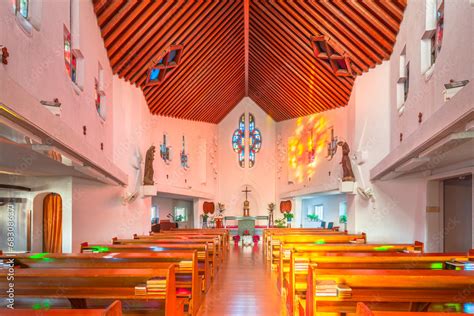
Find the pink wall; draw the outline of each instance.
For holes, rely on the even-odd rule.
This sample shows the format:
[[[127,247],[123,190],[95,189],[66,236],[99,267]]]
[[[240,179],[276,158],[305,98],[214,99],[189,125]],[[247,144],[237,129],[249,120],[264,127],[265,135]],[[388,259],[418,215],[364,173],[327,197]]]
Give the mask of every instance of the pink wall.
[[[247,184],[252,193],[249,193],[249,198],[251,210],[251,215],[265,215],[268,213],[267,208],[267,204],[276,201],[275,164],[276,124],[268,115],[249,98],[245,98],[218,124],[219,134],[218,146],[219,178],[217,200],[225,204],[226,208],[226,215],[242,215],[243,203],[245,199],[245,195],[241,192]],[[232,135],[237,128],[240,117],[243,112],[251,113],[255,116],[256,128],[260,129],[262,136],[262,146],[260,151],[256,156],[256,162],[253,168],[248,168],[248,159],[244,169],[239,166],[237,153],[232,150]]]

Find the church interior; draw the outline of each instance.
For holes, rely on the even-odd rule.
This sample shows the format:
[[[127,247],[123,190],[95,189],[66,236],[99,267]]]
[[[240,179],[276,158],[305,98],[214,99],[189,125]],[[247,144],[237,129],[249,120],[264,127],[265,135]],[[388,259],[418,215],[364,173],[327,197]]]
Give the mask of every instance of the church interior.
[[[313,316],[474,315],[474,186],[474,0],[353,0],[275,1],[253,0],[202,1],[70,0],[0,0],[0,316],[57,315],[273,316],[284,315]]]

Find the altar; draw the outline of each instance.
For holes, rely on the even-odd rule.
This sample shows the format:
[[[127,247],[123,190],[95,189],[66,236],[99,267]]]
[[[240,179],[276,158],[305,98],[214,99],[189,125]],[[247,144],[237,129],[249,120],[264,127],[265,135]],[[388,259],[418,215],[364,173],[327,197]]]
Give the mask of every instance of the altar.
[[[247,230],[248,230],[250,235],[255,235],[255,222],[259,220],[265,220],[265,224],[268,229],[269,225],[269,216],[225,216],[224,219],[224,228],[227,228],[228,224],[228,221],[234,220],[238,221],[238,235],[243,235],[243,233]]]

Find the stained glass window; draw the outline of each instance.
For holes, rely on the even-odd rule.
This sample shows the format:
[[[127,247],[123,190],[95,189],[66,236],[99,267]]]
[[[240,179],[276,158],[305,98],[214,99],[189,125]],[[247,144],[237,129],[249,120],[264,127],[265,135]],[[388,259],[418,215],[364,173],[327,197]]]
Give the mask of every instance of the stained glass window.
[[[182,45],[172,45],[165,52],[160,58],[150,69],[148,73],[147,80],[147,85],[158,85],[165,81],[165,80],[176,68],[179,64],[183,47]]]
[[[188,163],[188,155],[186,151],[186,148],[185,137],[183,134],[182,141],[182,150],[180,155],[181,165],[184,169],[188,169],[189,168]]]
[[[249,167],[251,168],[255,165],[256,157],[256,153],[260,152],[262,141],[262,139],[260,130],[255,127],[255,119],[253,115],[254,114],[249,114]]]
[[[238,158],[240,167],[244,168],[245,166],[245,114],[242,114],[239,121],[239,125],[238,129],[235,130],[232,137],[232,145],[234,152],[238,153]]]
[[[71,46],[72,46],[71,39],[71,34],[69,30],[68,30],[66,26],[64,26],[64,54],[65,64],[68,75],[74,83],[77,83],[77,58],[72,51]]]

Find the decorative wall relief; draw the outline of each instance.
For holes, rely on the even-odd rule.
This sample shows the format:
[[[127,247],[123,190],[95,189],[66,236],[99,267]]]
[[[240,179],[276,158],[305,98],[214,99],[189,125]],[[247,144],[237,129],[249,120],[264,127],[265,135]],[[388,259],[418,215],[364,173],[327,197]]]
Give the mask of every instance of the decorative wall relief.
[[[218,170],[217,157],[218,143],[218,139],[216,135],[214,135],[212,142],[209,149],[210,165],[212,169],[212,173],[215,180],[217,179]]]
[[[327,157],[326,155],[327,160],[331,161],[337,151],[337,148],[338,138],[334,136],[334,128],[332,127],[330,128],[331,134],[331,138],[327,143]]]
[[[276,171],[278,180],[279,179],[281,179],[281,175],[283,170],[283,166],[285,163],[287,155],[286,146],[286,145],[283,141],[282,135],[278,133],[276,142],[277,158]]]
[[[164,133],[163,136],[163,142],[160,146],[160,156],[166,164],[169,164],[171,162],[172,158],[171,146],[167,146],[167,134]]]
[[[232,145],[233,149],[238,155],[238,159],[240,167],[244,168],[245,166],[245,113],[244,113],[240,116],[238,128],[234,131],[232,138]]]
[[[189,167],[188,162],[188,155],[186,152],[186,148],[185,137],[183,134],[182,141],[182,150],[180,154],[181,165],[186,171]]]

